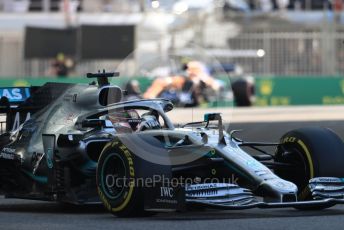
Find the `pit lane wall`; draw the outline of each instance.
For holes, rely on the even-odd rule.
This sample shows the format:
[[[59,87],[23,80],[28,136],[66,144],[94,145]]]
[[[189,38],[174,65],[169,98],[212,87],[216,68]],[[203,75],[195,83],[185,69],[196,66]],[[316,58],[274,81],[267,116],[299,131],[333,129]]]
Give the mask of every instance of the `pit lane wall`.
[[[255,104],[258,106],[272,106],[305,105],[327,105],[344,104],[344,77],[322,76],[284,76],[268,77],[260,76],[255,78],[255,83],[256,99]],[[60,79],[41,77],[39,78],[28,78],[24,79],[14,78],[4,78],[0,79],[0,87],[17,87],[34,85],[32,86],[39,86],[49,81],[76,83],[89,83],[90,79],[80,77],[58,78]],[[142,77],[135,77],[140,83],[141,91],[143,92],[148,88],[152,81],[152,78]],[[125,76],[120,78],[112,79],[112,83],[123,86],[128,79]]]

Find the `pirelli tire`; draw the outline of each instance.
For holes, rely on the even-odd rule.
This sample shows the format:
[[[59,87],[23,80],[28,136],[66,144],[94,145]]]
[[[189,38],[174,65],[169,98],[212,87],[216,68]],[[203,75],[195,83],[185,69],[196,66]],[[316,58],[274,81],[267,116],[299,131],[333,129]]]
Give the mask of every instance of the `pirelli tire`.
[[[293,130],[283,135],[280,141],[281,145],[277,149],[275,157],[275,162],[291,165],[293,166],[288,170],[280,168],[275,170],[275,173],[282,178],[297,184],[299,190],[298,195],[298,201],[304,201],[311,200],[312,196],[308,186],[310,179],[316,177],[344,177],[344,144],[340,137],[331,130],[326,128],[314,127],[307,127]],[[330,207],[329,205],[323,205],[312,209],[322,209]]]
[[[96,175],[97,187],[99,196],[106,209],[113,214],[120,217],[126,217],[145,216],[153,213],[144,212],[144,205],[143,188],[139,186],[135,186],[135,178],[138,178],[137,171],[138,165],[141,164],[141,168],[144,161],[136,156],[124,145],[119,141],[114,141],[107,144],[104,148],[100,156],[98,163]]]

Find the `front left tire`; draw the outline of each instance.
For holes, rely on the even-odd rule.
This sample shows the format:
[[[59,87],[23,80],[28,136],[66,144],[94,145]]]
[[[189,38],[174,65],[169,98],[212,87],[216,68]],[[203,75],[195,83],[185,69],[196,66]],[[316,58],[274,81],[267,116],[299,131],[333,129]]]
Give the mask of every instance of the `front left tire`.
[[[144,201],[142,189],[134,184],[137,177],[137,172],[138,158],[123,144],[119,141],[115,140],[105,146],[99,158],[96,176],[98,194],[105,207],[113,214],[120,217],[124,217],[143,216],[147,214],[144,210]]]

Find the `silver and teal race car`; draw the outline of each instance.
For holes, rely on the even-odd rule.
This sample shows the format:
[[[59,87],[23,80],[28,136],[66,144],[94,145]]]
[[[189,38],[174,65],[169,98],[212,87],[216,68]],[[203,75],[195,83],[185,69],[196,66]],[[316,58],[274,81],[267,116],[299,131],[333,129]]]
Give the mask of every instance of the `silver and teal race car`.
[[[23,198],[77,204],[84,204],[102,202],[109,211],[118,216],[139,216],[164,211],[183,211],[207,208],[226,210],[233,210],[253,208],[273,208],[322,209],[344,203],[344,162],[344,146],[342,140],[331,130],[324,128],[303,128],[287,132],[278,143],[250,142],[238,139],[235,131],[225,131],[221,115],[216,113],[205,114],[203,121],[189,123],[177,128],[166,114],[173,109],[173,104],[165,99],[123,101],[123,92],[120,88],[109,83],[108,78],[118,74],[102,72],[87,75],[91,78],[97,78],[97,82],[86,84],[48,83],[41,87],[22,91],[30,94],[22,101],[13,103],[7,96],[0,99],[0,113],[6,114],[6,129],[0,136],[0,191],[7,198]],[[273,147],[275,151],[267,152],[264,147]]]

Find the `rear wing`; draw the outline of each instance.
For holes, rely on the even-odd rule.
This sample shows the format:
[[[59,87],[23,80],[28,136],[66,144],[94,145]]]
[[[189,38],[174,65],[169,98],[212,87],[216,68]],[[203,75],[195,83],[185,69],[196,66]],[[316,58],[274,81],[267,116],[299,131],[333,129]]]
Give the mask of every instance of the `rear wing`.
[[[16,105],[22,102],[23,102],[30,97],[31,93],[31,87],[0,87],[0,98],[2,97],[6,97],[11,105]]]
[[[10,131],[17,128],[23,122],[30,117],[30,109],[26,108],[27,109],[19,108],[21,104],[28,100],[31,96],[39,87],[0,87],[0,134]]]
[[[70,88],[76,84],[66,83],[60,83],[48,82],[42,86],[36,87],[37,86],[25,87],[0,87],[0,97],[1,95],[0,104],[0,129],[2,124],[2,128],[1,132],[8,132],[17,129],[21,124],[30,119],[31,115],[44,108],[54,101],[66,92]]]

